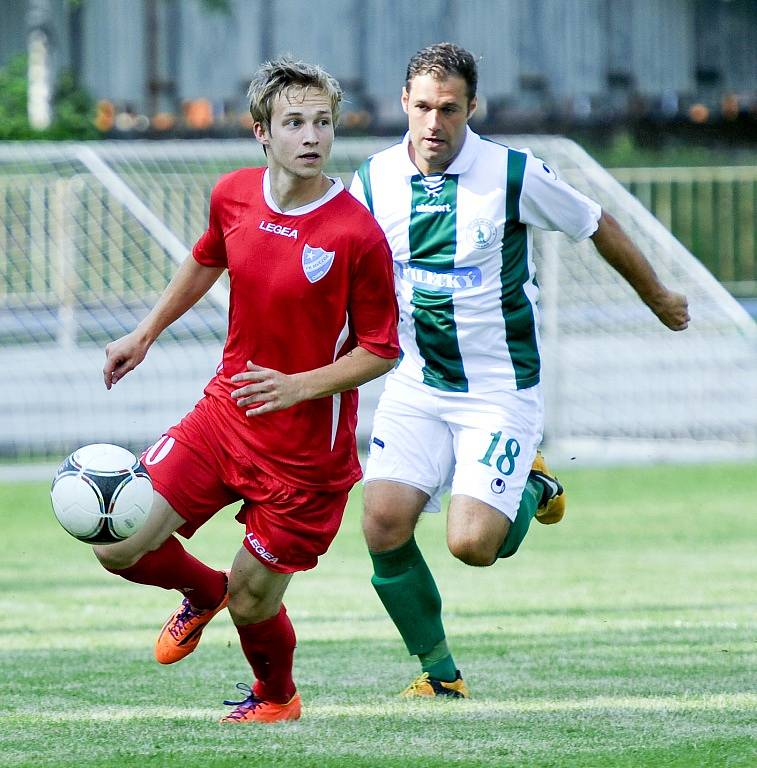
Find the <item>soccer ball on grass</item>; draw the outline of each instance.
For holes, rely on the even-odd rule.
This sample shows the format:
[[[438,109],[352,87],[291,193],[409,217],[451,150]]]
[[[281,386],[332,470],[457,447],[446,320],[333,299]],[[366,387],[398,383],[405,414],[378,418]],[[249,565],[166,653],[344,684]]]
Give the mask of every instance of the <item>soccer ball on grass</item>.
[[[143,464],[128,450],[112,444],[91,444],[74,451],[59,467],[52,482],[51,499],[55,516],[65,530],[79,540],[92,543],[111,543],[123,540],[137,532],[146,521],[152,505],[153,489],[149,476]]]

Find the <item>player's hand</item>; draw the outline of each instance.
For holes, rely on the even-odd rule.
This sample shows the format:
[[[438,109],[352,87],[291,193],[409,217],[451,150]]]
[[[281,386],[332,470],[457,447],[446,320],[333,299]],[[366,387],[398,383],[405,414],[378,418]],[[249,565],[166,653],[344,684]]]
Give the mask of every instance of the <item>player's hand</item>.
[[[247,370],[232,376],[231,382],[246,384],[230,394],[239,407],[253,406],[245,411],[245,416],[256,416],[288,408],[305,399],[298,377],[282,373],[276,370],[260,367],[247,360]]]
[[[686,296],[666,289],[654,301],[650,303],[650,307],[662,323],[670,329],[676,331],[685,330],[688,326],[690,319],[688,308],[688,302]]]
[[[135,331],[108,344],[105,349],[106,361],[103,369],[103,373],[106,389],[110,390],[113,385],[142,362],[150,346],[143,339],[141,335]]]

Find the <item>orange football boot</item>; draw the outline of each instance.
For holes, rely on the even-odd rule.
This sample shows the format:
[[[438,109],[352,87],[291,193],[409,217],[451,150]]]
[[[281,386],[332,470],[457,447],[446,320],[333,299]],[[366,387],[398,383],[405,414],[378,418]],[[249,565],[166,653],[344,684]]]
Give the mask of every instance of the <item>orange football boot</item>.
[[[541,451],[538,450],[529,475],[540,482],[544,489],[542,498],[539,502],[535,517],[538,522],[548,525],[560,522],[565,514],[566,504],[566,495],[563,487],[548,467]]]
[[[228,588],[222,600],[214,609],[200,610],[194,609],[185,597],[178,609],[171,615],[162,628],[155,645],[155,659],[162,664],[172,664],[182,659],[194,651],[199,643],[203,631],[208,622],[228,604],[229,597]]]
[[[226,700],[224,704],[234,706],[234,710],[219,721],[222,724],[251,723],[271,723],[299,719],[301,715],[301,696],[297,691],[288,702],[282,704],[259,699],[247,684],[238,683],[236,687],[248,694],[244,700],[237,702]]]
[[[466,698],[470,698],[470,692],[458,669],[455,681],[447,682],[431,677],[427,672],[423,672],[410,683],[399,695],[404,698],[429,697]]]

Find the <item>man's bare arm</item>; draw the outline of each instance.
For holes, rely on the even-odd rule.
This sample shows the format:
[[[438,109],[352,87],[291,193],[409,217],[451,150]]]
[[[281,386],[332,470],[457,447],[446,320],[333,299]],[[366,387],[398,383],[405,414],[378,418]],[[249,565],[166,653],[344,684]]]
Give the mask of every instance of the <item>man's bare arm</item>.
[[[382,358],[359,346],[333,363],[310,371],[289,375],[248,362],[246,371],[230,377],[233,382],[243,385],[232,393],[239,407],[253,406],[246,410],[246,416],[254,416],[287,408],[299,402],[329,396],[361,385],[386,373],[394,367],[396,359]]]
[[[162,331],[182,315],[206,294],[224,270],[223,268],[209,267],[199,264],[190,254],[181,265],[150,313],[142,320],[132,332],[106,345],[106,360],[103,373],[106,388],[110,389],[115,383],[141,363],[150,347]]]
[[[668,290],[659,279],[650,263],[625,233],[615,218],[603,211],[596,233],[591,236],[598,251],[611,267],[620,273],[663,324],[672,330],[679,331],[687,328],[689,321],[688,304],[685,295]]]

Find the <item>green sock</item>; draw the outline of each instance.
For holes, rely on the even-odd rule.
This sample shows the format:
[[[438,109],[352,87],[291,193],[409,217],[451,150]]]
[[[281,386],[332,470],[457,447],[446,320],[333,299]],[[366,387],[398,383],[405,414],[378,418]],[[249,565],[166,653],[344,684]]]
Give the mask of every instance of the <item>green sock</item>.
[[[423,671],[428,673],[432,677],[448,682],[454,681],[457,676],[457,670],[456,665],[447,645],[446,640],[442,640],[428,653],[422,653],[418,655],[420,659]]]
[[[374,568],[374,574],[371,581],[386,610],[398,629],[410,654],[420,656],[424,670],[441,679],[454,679],[456,670],[454,662],[446,646],[445,635],[441,617],[441,597],[432,575],[413,536],[406,543],[395,549],[378,553],[370,553]]]
[[[523,492],[515,521],[513,521],[498,553],[498,558],[507,558],[515,554],[526,535],[528,531],[530,523],[536,512],[544,490],[540,482],[529,477]]]

